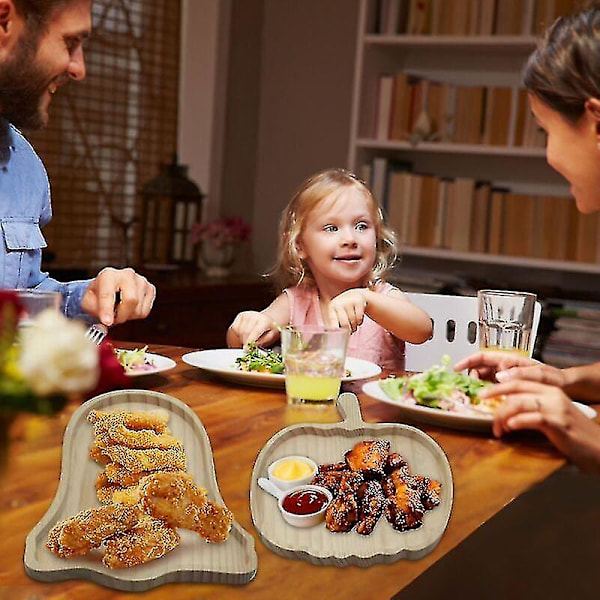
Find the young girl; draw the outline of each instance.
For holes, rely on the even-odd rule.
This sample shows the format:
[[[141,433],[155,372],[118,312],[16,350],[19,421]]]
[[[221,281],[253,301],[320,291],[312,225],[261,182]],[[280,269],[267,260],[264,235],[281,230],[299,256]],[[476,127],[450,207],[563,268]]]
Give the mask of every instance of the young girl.
[[[278,262],[274,273],[283,292],[263,312],[245,311],[238,314],[227,332],[228,347],[240,347],[254,341],[261,345],[271,345],[279,339],[278,326],[315,325],[329,327],[348,327],[351,332],[347,355],[375,362],[384,368],[403,369],[404,342],[421,343],[430,338],[432,331],[431,320],[424,311],[410,303],[403,293],[382,279],[395,260],[395,235],[384,224],[381,211],[366,185],[344,169],[332,169],[321,172],[305,181],[284,211],[280,228],[280,242]]]

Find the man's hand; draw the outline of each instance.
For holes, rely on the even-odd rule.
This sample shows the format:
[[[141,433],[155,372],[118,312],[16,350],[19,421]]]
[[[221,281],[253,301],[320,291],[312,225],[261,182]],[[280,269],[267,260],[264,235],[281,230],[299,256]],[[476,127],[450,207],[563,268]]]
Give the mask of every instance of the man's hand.
[[[127,268],[118,270],[108,266],[99,273],[89,286],[82,300],[82,309],[91,316],[97,318],[106,326],[123,323],[128,320],[146,318],[150,312],[156,295],[156,288],[144,277],[138,274],[132,268]],[[120,292],[120,300],[117,305],[117,292]]]

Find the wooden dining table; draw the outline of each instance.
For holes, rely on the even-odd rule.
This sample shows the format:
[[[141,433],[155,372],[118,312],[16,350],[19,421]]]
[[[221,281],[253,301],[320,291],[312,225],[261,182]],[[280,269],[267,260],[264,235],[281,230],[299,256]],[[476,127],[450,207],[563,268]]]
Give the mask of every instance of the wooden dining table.
[[[436,549],[419,560],[400,560],[392,564],[372,566],[366,569],[357,567],[316,566],[305,561],[284,558],[271,552],[260,540],[251,518],[249,492],[252,469],[258,453],[273,434],[290,424],[284,391],[247,387],[224,382],[181,362],[181,356],[189,350],[181,347],[155,345],[148,350],[177,360],[177,367],[168,372],[132,380],[133,386],[162,392],[178,398],[193,409],[205,427],[212,445],[218,483],[223,497],[239,524],[255,537],[259,571],[251,582],[241,586],[183,583],[163,585],[142,593],[145,598],[197,599],[276,598],[281,600],[334,597],[360,599],[389,598],[395,595],[527,490],[547,478],[565,464],[565,460],[542,436],[535,434],[518,435],[498,440],[490,434],[462,431],[412,423],[430,435],[447,454],[454,478],[454,504],[448,526]],[[92,600],[132,596],[82,580],[67,580],[45,584],[30,579],[24,571],[23,556],[26,536],[46,512],[55,494],[59,481],[63,432],[77,404],[71,402],[58,416],[51,418],[21,415],[12,425],[9,452],[1,475],[0,516],[1,547],[0,558],[0,598]],[[359,393],[361,409],[366,422],[407,422],[397,408]]]

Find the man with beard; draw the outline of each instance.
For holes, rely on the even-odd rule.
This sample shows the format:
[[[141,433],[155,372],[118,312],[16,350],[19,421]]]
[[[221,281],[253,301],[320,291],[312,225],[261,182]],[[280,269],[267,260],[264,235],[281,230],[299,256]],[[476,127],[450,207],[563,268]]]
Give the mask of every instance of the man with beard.
[[[130,319],[145,318],[151,310],[156,291],[154,286],[131,269],[104,268],[93,280],[60,283],[41,271],[41,253],[46,244],[40,228],[51,220],[50,190],[46,171],[40,159],[18,129],[39,129],[47,124],[49,105],[58,88],[70,80],[81,81],[86,77],[83,44],[91,29],[91,0],[0,0],[0,288],[28,288],[62,293],[64,313],[71,317],[88,316],[110,326]]]

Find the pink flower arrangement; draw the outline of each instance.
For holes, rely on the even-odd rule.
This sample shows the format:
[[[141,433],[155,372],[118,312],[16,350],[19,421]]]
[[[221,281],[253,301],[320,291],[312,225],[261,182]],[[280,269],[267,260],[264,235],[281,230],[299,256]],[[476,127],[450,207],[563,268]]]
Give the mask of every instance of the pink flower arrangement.
[[[218,249],[230,244],[249,241],[253,227],[240,217],[233,217],[217,220],[215,220],[205,224],[197,223],[192,226],[191,233],[191,240],[194,245],[204,241],[211,241]]]

